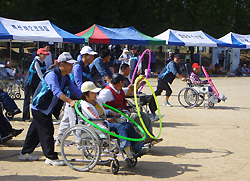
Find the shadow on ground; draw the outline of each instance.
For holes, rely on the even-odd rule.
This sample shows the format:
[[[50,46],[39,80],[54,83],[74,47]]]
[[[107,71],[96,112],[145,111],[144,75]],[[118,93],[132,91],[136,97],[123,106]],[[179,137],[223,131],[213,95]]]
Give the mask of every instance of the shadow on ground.
[[[167,156],[182,157],[186,156],[187,159],[191,157],[187,157],[186,155],[190,154],[194,155],[192,158],[197,158],[201,159],[212,158],[225,157],[230,155],[234,153],[233,152],[226,150],[203,149],[193,148],[195,149],[189,148],[172,146],[162,146],[164,147],[158,146],[154,146],[156,147],[151,148],[148,154],[150,155],[157,156]],[[196,153],[202,155],[195,157],[195,156]]]
[[[27,180],[44,181],[61,180],[74,180],[80,178],[78,177],[61,176],[55,176],[57,177],[49,176],[44,176],[28,175],[10,175],[6,176],[0,176],[0,180],[2,181],[19,180]]]
[[[170,127],[174,128],[181,127],[193,126],[197,126],[197,124],[191,123],[170,123],[162,122],[162,127]],[[159,122],[154,122],[153,124],[152,122],[152,127],[160,127]]]

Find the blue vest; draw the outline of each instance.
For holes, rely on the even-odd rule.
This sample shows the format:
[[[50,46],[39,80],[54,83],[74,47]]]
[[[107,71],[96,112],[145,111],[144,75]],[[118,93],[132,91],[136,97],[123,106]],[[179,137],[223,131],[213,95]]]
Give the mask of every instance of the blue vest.
[[[24,81],[24,85],[27,86],[35,87],[36,88],[39,84],[41,80],[40,79],[35,68],[35,62],[38,61],[40,68],[43,74],[46,72],[46,66],[44,61],[42,62],[41,62],[37,60],[39,59],[35,58],[30,66],[30,67]]]
[[[64,101],[53,95],[53,93],[50,89],[50,88],[45,82],[44,78],[50,71],[54,71],[58,78],[59,86],[61,86],[62,79],[62,75],[60,70],[57,66],[55,69],[50,70],[45,73],[43,78],[39,85],[38,86],[34,94],[32,103],[38,110],[47,115],[50,113],[51,113],[58,119],[61,109],[63,105]],[[63,87],[63,88],[62,92],[67,96],[69,96],[70,93],[68,88],[69,88],[70,79],[68,74],[66,75],[67,79]],[[54,102],[57,101],[57,104],[54,106],[52,106],[52,103],[56,103]]]
[[[174,64],[174,65],[177,70],[179,69],[179,65],[174,63],[174,61],[172,61],[168,63],[161,72],[158,77],[159,78],[165,81],[166,82],[170,83],[171,84],[175,78],[177,76],[173,74],[170,68],[169,69],[170,64]]]

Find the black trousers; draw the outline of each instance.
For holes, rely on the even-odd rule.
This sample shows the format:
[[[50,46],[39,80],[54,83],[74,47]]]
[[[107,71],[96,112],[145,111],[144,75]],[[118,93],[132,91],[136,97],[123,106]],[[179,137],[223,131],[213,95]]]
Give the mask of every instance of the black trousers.
[[[165,90],[166,92],[166,96],[168,96],[168,97],[172,94],[172,90],[167,82],[166,82],[160,78],[158,78],[158,82],[157,89],[155,92],[155,94],[156,96],[161,95],[162,91]]]
[[[149,108],[152,114],[154,114],[157,109],[157,106],[155,101],[153,95],[146,95],[145,97],[141,97],[140,100],[140,101],[142,105],[146,105],[148,103],[149,104]]]
[[[21,119],[25,120],[29,120],[30,118],[30,96],[31,98],[34,94],[36,89],[37,88],[29,86],[25,86],[24,91],[24,96],[25,96],[23,104],[23,118]]]
[[[0,135],[3,137],[8,135],[12,133],[13,131],[12,127],[10,123],[8,121],[4,116],[1,110],[0,112]]]
[[[31,153],[34,151],[39,142],[41,143],[42,149],[45,156],[46,157],[53,160],[58,159],[58,154],[54,150],[54,140],[53,136],[54,132],[54,127],[52,121],[52,114],[46,115],[39,111],[35,110],[32,109],[32,112],[33,120],[31,124],[27,133],[24,145],[22,150],[22,154]]]

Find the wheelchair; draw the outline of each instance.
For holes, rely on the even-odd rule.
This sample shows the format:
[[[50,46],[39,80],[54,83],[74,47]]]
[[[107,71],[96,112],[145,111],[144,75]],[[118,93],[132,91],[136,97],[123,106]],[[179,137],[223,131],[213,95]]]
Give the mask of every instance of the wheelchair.
[[[5,68],[0,68],[0,87],[6,92],[7,92],[12,99],[20,99],[21,97],[21,90],[25,90],[23,88],[23,85],[24,77],[19,76],[15,75],[14,77],[8,75],[8,74]]]
[[[180,91],[178,94],[178,100],[181,105],[185,108],[188,108],[199,107],[202,103],[205,109],[213,108],[216,103],[220,103],[222,99],[224,102],[227,98],[224,95],[220,94],[218,99],[217,95],[213,92],[209,91],[209,83],[197,86],[193,85],[190,80],[191,79],[186,79],[186,81],[187,87],[184,88],[180,90]],[[190,64],[185,64],[186,69],[187,71],[187,75],[189,76],[192,70]],[[204,101],[205,101],[205,97],[207,94],[207,102],[203,104]]]
[[[108,134],[107,134],[92,126],[88,125],[85,121],[78,119],[78,124],[67,129],[63,135],[61,142],[61,153],[64,161],[71,169],[82,172],[90,171],[92,169],[97,165],[103,165],[110,166],[112,174],[117,174],[119,170],[119,162],[117,157],[121,155],[126,162],[128,167],[135,167],[137,163],[137,157],[140,156],[135,154],[133,158],[129,158],[125,157],[123,152],[121,150],[119,144],[119,139],[114,138]],[[88,119],[98,125],[100,125],[100,122],[104,121],[104,119]]]

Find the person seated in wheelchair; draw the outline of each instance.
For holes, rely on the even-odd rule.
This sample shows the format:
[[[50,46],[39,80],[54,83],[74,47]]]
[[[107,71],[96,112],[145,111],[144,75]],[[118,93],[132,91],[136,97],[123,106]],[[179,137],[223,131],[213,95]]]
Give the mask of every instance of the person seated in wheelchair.
[[[117,109],[128,110],[127,105],[126,98],[125,100],[125,95],[131,94],[133,92],[134,86],[132,85],[127,86],[129,87],[124,88],[125,78],[124,76],[118,73],[112,75],[112,79],[110,84],[100,91],[99,96],[102,100],[102,102],[113,107]],[[151,135],[153,135],[152,130],[152,125],[151,120],[147,114],[143,112],[141,112],[141,116],[147,129]],[[152,145],[156,144],[164,140],[162,138],[158,139],[152,139],[148,134],[143,142],[145,144],[149,143]],[[142,127],[142,126],[138,113],[132,113],[128,116],[132,119],[138,124]]]
[[[155,113],[157,109],[157,108],[153,95],[147,95],[140,97],[141,106],[142,105],[144,105],[149,104],[149,108],[152,114],[153,114],[153,118],[152,122],[159,120],[159,116]],[[121,74],[125,77],[124,86],[124,87],[128,87],[131,83],[129,79],[126,77],[128,76],[130,72],[130,68],[128,64],[124,63],[121,66]],[[145,81],[141,81],[146,77],[144,77],[138,81],[137,88],[138,90],[144,83],[145,85]]]
[[[101,89],[102,88],[97,88],[94,83],[90,81],[87,81],[82,84],[81,88],[82,94],[80,98],[81,98],[81,110],[83,115],[88,119],[100,119],[102,118],[106,120],[102,122],[102,128],[106,128],[106,130],[109,126],[110,131],[115,132],[115,133],[125,137],[135,138],[139,138],[139,134],[136,131],[133,126],[130,122],[115,123],[115,120],[112,118],[107,118],[108,115],[111,115],[115,117],[119,115],[121,115],[120,114],[110,110],[106,109],[102,106],[102,100],[101,98],[97,98],[97,94]],[[137,142],[129,141],[122,139],[120,139],[120,148],[126,153],[129,158],[133,158],[134,156],[133,152],[137,154],[140,156],[144,155],[148,152],[149,148],[144,146],[142,142]]]
[[[192,70],[193,69],[190,75],[190,82],[194,85],[200,85],[208,83],[208,80],[204,80],[202,81],[199,76],[200,69],[200,65],[198,63],[194,63],[192,66]]]
[[[205,86],[203,85],[208,83],[208,80],[204,80],[202,81],[199,76],[200,69],[200,65],[198,63],[194,63],[192,66],[192,70],[193,69],[190,75],[190,81],[193,86]],[[208,90],[210,94],[208,95],[209,97],[213,94],[213,90],[212,90],[211,86],[208,86]]]
[[[5,68],[9,76],[14,77],[16,74],[16,69],[12,69],[12,63],[9,61],[8,60],[5,64]]]
[[[0,102],[2,102],[3,106],[3,107],[6,111],[7,114],[5,114],[9,117],[12,117],[17,114],[21,113],[21,111],[17,106],[14,100],[11,98],[10,97],[8,94],[9,93],[4,92],[3,89],[0,88]]]

